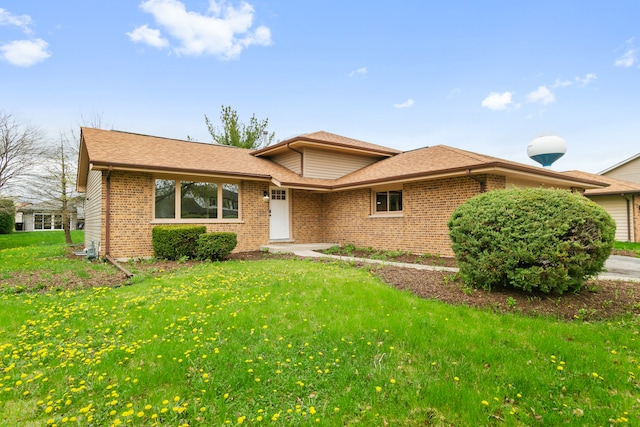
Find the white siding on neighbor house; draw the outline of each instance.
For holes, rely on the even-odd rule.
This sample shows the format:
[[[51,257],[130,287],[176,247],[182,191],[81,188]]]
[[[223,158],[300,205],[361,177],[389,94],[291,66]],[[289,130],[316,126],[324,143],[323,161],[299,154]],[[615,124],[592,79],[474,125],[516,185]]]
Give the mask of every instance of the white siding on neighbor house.
[[[336,179],[362,168],[375,162],[377,158],[369,156],[363,156],[332,151],[321,150],[310,148],[304,148],[304,167],[303,176],[309,178],[332,179]]]
[[[85,217],[85,248],[89,249],[93,240],[97,252],[101,242],[102,196],[102,172],[98,171],[90,170],[88,174],[86,191],[86,195],[84,211]]]
[[[614,220],[616,224],[616,230],[615,239],[618,241],[634,241],[633,231],[633,227],[631,227],[631,236],[629,236],[629,226],[628,217],[627,202],[622,196],[592,196],[591,199],[606,210]]]
[[[301,153],[293,151],[288,151],[288,152],[276,155],[269,159],[275,162],[298,174],[301,174]]]
[[[637,158],[608,172],[601,174],[604,176],[637,183],[640,183],[640,158]]]

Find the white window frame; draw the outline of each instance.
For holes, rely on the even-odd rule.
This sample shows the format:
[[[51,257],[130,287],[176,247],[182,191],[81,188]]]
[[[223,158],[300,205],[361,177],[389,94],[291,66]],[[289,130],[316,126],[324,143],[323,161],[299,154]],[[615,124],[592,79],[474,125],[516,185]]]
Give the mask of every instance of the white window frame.
[[[191,224],[214,223],[243,223],[241,210],[242,200],[241,182],[236,180],[220,179],[206,179],[198,177],[153,176],[153,181],[152,224]],[[217,185],[217,190],[218,218],[181,218],[181,182],[201,182],[215,184]],[[171,180],[175,182],[175,218],[156,218],[156,204],[155,200],[156,196],[156,180]],[[222,207],[223,195],[223,184],[230,184],[237,185],[238,189],[238,218],[223,218],[224,207]]]
[[[391,185],[371,188],[371,213],[370,218],[385,218],[404,217],[404,193],[402,184],[397,184],[395,185]],[[377,212],[377,193],[383,192],[387,192],[387,200],[390,200],[388,193],[394,191],[399,191],[401,194],[402,206],[403,210],[395,211],[385,211]]]

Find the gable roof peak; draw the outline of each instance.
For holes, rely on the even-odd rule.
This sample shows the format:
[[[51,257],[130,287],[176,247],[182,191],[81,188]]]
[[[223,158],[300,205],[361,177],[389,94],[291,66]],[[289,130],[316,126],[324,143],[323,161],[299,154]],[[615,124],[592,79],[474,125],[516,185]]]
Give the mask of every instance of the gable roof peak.
[[[359,140],[324,131],[311,132],[292,137],[273,145],[254,151],[253,155],[259,157],[272,155],[294,147],[310,146],[321,147],[332,150],[343,151],[348,151],[384,157],[392,156],[401,153],[402,151],[388,147]]]

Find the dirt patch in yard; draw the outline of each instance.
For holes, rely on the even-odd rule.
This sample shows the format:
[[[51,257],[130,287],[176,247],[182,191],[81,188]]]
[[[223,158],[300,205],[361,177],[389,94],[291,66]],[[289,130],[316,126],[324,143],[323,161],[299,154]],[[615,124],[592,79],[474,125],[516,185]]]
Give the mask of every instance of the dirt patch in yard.
[[[574,320],[602,320],[629,314],[640,316],[640,283],[627,281],[589,280],[579,293],[568,293],[560,296],[524,292],[508,289],[495,289],[490,292],[466,287],[455,273],[390,266],[388,262],[399,262],[447,267],[455,267],[455,259],[445,257],[429,257],[404,254],[399,255],[385,259],[383,264],[354,263],[355,267],[367,269],[395,288],[408,291],[422,298],[438,300],[449,304],[464,305],[502,313],[513,312],[537,316],[551,316],[559,319]],[[67,271],[55,274],[47,271],[14,272],[0,276],[0,291],[16,293],[23,292],[45,292],[105,286],[114,287],[130,284],[132,279],[127,279],[121,271],[115,268],[93,268],[88,262],[86,268]],[[154,261],[122,262],[123,267],[135,275],[133,281],[143,277],[159,276],[180,268],[189,267],[197,262]],[[298,257],[291,254],[272,254],[261,251],[231,253],[229,260],[253,261],[268,259],[290,259]],[[367,258],[367,253],[353,253],[349,256]],[[324,259],[317,262],[330,262]]]

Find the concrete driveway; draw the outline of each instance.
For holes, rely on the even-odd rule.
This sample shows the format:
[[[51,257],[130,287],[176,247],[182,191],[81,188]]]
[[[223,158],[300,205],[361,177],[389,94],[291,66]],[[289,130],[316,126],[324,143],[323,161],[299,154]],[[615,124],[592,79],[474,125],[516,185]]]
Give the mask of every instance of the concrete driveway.
[[[640,281],[640,258],[615,255],[611,255],[605,263],[606,271],[599,275],[598,278],[603,279]]]

